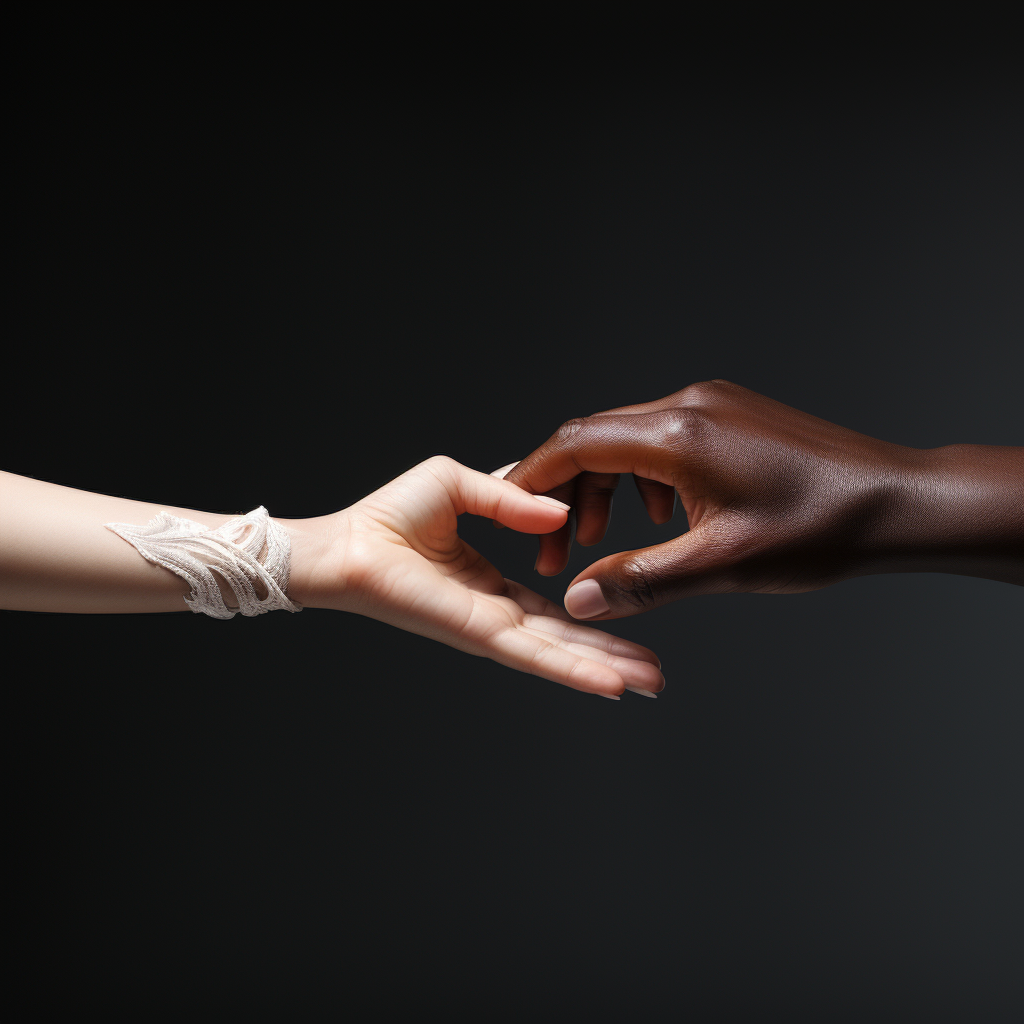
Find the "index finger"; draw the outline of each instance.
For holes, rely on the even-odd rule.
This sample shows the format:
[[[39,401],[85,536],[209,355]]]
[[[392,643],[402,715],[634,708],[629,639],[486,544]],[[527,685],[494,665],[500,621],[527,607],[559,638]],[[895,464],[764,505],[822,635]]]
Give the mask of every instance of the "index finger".
[[[534,494],[545,493],[586,471],[602,473],[632,473],[673,486],[671,460],[687,442],[689,410],[673,408],[652,413],[636,414],[609,414],[567,421],[551,438],[509,471],[505,479]]]

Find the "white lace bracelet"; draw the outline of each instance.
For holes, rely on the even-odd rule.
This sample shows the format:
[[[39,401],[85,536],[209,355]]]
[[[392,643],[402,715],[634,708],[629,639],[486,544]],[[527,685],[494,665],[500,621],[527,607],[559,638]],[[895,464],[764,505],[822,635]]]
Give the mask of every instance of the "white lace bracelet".
[[[296,612],[302,608],[286,596],[290,567],[290,542],[286,531],[271,519],[266,509],[261,506],[244,516],[236,517],[214,530],[199,523],[162,512],[144,526],[117,523],[105,524],[107,528],[134,546],[146,560],[164,567],[186,580],[192,593],[184,599],[192,611],[220,619],[229,619],[239,612],[244,616],[253,616],[280,609]],[[226,582],[235,596],[238,608],[231,608],[225,603],[215,572]],[[262,599],[258,594],[257,587],[267,593]]]

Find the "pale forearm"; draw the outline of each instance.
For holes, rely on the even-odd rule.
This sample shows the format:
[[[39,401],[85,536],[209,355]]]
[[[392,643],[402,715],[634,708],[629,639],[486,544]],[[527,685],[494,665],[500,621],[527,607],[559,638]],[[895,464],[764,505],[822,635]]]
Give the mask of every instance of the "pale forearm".
[[[104,527],[109,522],[143,525],[163,510],[215,529],[229,520],[231,516],[125,499],[75,489],[0,472],[0,606],[7,609],[58,612],[104,613],[186,611],[184,600],[189,591],[188,584],[172,572],[145,560],[132,546]]]

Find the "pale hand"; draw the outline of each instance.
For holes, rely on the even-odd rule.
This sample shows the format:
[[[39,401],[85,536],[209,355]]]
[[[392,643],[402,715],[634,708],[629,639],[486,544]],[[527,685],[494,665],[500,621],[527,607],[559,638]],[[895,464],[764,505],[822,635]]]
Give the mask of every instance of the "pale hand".
[[[471,470],[448,458],[435,457],[417,466],[342,512],[312,520],[288,522],[289,527],[316,524],[316,542],[307,533],[293,549],[303,592],[297,599],[308,605],[359,613],[440,641],[465,652],[590,693],[616,698],[626,688],[652,696],[665,685],[658,658],[648,649],[576,622],[560,607],[515,582],[504,579],[499,571],[457,535],[457,517],[464,512],[490,518],[521,533],[546,534],[560,527],[567,519],[567,507],[551,498],[538,497],[500,479]]]

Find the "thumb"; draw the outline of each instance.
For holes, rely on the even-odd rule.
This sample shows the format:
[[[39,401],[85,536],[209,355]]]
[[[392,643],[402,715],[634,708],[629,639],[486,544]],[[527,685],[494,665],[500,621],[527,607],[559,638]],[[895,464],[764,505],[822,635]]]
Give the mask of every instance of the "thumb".
[[[721,544],[710,544],[710,532],[702,525],[660,545],[614,554],[593,563],[573,580],[566,593],[564,603],[567,611],[576,619],[610,619],[634,615],[688,596],[729,591],[735,588],[724,572],[725,560]]]
[[[547,496],[534,495],[505,480],[473,470],[449,458],[441,456],[433,458],[424,464],[446,487],[457,514],[467,513],[490,518],[520,532],[542,534],[554,531],[566,522],[570,506]]]

